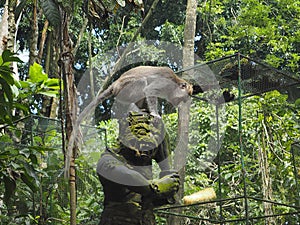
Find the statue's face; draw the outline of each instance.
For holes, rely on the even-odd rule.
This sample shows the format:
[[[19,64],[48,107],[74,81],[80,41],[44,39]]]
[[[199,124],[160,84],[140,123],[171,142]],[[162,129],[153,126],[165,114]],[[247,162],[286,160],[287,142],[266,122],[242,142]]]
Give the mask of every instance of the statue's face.
[[[122,144],[129,148],[139,152],[145,152],[150,151],[158,147],[161,143],[165,137],[165,133],[164,126],[161,119],[155,118],[148,114],[144,113],[136,113],[132,112],[131,115],[126,118],[126,120],[120,120],[120,131],[119,138]]]

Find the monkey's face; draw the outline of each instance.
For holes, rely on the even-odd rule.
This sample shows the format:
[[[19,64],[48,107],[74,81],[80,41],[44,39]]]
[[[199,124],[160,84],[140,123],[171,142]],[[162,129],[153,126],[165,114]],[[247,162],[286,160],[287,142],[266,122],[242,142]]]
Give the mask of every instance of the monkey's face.
[[[181,82],[175,89],[171,94],[169,97],[170,101],[174,106],[178,106],[182,101],[185,102],[189,99],[190,95],[192,95],[193,89],[192,85],[186,82]]]
[[[179,86],[182,90],[186,91],[189,96],[191,96],[193,92],[193,86],[190,84],[186,82],[183,82],[179,84]]]

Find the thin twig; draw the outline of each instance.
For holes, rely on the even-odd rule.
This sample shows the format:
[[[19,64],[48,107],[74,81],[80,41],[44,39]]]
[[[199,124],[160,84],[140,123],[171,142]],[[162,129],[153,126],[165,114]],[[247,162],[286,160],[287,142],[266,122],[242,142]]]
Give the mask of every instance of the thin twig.
[[[148,22],[152,15],[154,10],[156,7],[159,1],[160,0],[155,0],[152,4],[147,14],[141,24],[141,25],[136,31],[130,42],[127,47],[124,51],[121,56],[117,61],[112,73],[113,74],[117,71],[118,71],[120,66],[121,66],[124,61],[126,56],[132,47],[134,42],[137,38],[138,36],[141,32],[146,23]]]
[[[77,40],[76,44],[72,51],[72,54],[75,56],[80,45],[83,35],[86,30],[87,24],[88,24],[88,20],[85,16],[84,21],[79,34]]]
[[[118,48],[121,38],[124,33],[123,31],[125,22],[126,15],[125,15],[122,20],[122,26],[121,24],[120,34],[116,44],[116,48],[119,56],[120,58],[120,53]]]

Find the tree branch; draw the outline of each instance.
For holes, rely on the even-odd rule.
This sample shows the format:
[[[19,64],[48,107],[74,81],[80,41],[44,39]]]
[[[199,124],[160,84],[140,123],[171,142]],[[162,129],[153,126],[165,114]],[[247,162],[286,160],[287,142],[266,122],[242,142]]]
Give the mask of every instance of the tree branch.
[[[104,82],[101,89],[98,91],[97,95],[107,88],[112,82],[112,81],[117,79],[119,75],[120,74],[116,72],[122,68],[120,68],[124,61],[126,57],[126,56],[130,51],[133,45],[133,43],[137,38],[140,33],[141,33],[142,29],[149,20],[151,17],[159,1],[160,0],[155,0],[151,6],[147,14],[142,22],[141,26],[137,29],[133,37],[127,47],[122,54],[115,64],[114,68],[110,74],[111,75],[107,77]]]
[[[84,21],[79,34],[77,40],[76,44],[72,51],[72,54],[75,56],[80,45],[82,38],[83,35],[87,27],[88,21],[88,20],[85,16]]]

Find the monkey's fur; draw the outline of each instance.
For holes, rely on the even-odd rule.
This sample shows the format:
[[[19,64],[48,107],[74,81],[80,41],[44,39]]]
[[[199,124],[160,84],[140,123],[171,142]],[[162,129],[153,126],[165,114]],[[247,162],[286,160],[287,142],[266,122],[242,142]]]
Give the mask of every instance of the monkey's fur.
[[[165,99],[175,106],[179,106],[180,102],[188,100],[193,91],[192,85],[177,76],[169,67],[140,66],[129,70],[121,75],[120,77],[105,90],[97,93],[97,95],[93,101],[81,112],[74,127],[73,135],[70,139],[67,150],[69,154],[66,161],[65,174],[68,174],[69,166],[69,162],[71,158],[72,151],[79,127],[81,123],[90,112],[95,109],[95,107],[106,99],[114,96],[116,101],[127,107],[127,111],[133,110],[132,111],[145,109],[154,116],[159,116],[157,112],[157,97]]]

